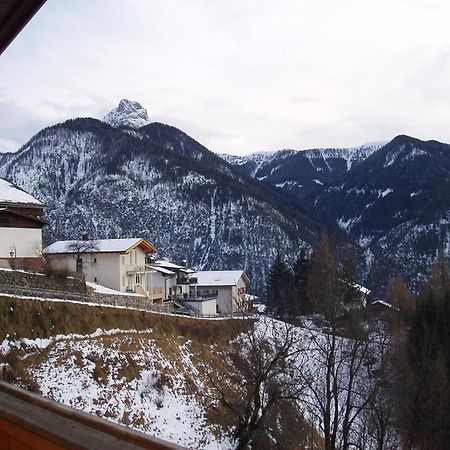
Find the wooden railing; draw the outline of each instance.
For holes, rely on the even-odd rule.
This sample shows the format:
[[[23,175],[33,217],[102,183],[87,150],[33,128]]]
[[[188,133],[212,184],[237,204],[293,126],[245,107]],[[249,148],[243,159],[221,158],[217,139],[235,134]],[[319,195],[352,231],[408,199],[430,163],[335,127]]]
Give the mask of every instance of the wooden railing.
[[[140,450],[144,449],[153,450],[180,450],[184,448],[162,440],[74,409],[42,397],[6,383],[0,381],[0,450],[61,450],[66,449],[73,450],[77,449],[92,450]]]

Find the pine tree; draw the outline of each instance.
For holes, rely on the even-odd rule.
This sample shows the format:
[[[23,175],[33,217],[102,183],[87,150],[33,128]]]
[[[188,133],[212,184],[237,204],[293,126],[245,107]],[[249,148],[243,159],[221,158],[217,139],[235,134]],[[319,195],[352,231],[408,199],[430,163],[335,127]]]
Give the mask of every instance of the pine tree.
[[[343,286],[344,290],[344,295],[343,300],[345,304],[350,305],[361,304],[361,299],[362,295],[360,291],[360,280],[357,271],[356,256],[353,254],[345,259],[342,265],[341,272],[341,279],[344,284]]]
[[[343,297],[342,287],[343,284],[340,279],[340,275],[335,264],[333,253],[327,235],[323,234],[320,242],[317,248],[312,253],[307,285],[307,294],[313,308],[313,312],[323,315],[329,321],[334,322],[336,319],[341,309]]]
[[[312,313],[312,306],[307,294],[307,290],[308,278],[311,267],[311,263],[304,249],[302,248],[298,257],[293,267],[293,281],[294,285],[292,310],[297,315],[306,315]]]
[[[266,287],[266,301],[267,311],[272,314],[278,316],[282,316],[288,313],[292,295],[292,276],[284,260],[282,253],[278,251],[270,270]]]
[[[441,254],[432,266],[430,278],[417,300],[416,309],[412,312],[411,323],[408,334],[407,343],[409,366],[406,371],[406,378],[403,384],[399,389],[399,420],[405,436],[405,448],[434,449],[448,448],[450,440],[450,428],[448,420],[450,416],[450,289],[448,268],[445,260]]]
[[[395,306],[399,310],[401,319],[403,322],[408,323],[412,316],[415,306],[413,297],[407,286],[405,281],[402,276],[396,276],[391,280],[391,285],[390,294],[388,300],[391,305]]]

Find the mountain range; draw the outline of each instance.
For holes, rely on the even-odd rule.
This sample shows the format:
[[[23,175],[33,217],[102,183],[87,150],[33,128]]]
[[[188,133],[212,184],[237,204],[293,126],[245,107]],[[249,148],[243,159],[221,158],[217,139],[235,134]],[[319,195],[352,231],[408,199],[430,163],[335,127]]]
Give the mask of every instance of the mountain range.
[[[294,259],[301,246],[310,246],[318,240],[322,227],[303,212],[301,207],[291,209],[287,205],[286,197],[278,190],[244,174],[179,130],[159,123],[152,123],[136,129],[118,121],[116,116],[115,127],[96,119],[85,118],[71,120],[42,130],[16,153],[9,156],[0,167],[0,176],[9,179],[37,197],[49,206],[45,216],[49,223],[44,232],[45,242],[79,236],[87,231],[92,238],[137,236],[147,238],[156,245],[162,256],[178,261],[185,259],[196,269],[222,269],[245,268],[254,283],[256,290],[264,285],[267,269],[279,248],[283,248],[287,257]]]
[[[450,150],[448,145],[432,141],[427,142],[401,135],[386,143],[371,144],[349,149],[284,150],[243,156],[217,155],[177,128],[149,120],[147,112],[138,102],[123,101],[101,121],[90,118],[73,119],[42,130],[17,152],[0,154],[0,176],[17,184],[50,206],[45,215],[50,224],[45,231],[45,241],[75,237],[86,231],[94,238],[143,236],[153,242],[164,256],[177,260],[186,259],[195,269],[245,269],[252,280],[252,290],[262,294],[269,267],[277,251],[281,249],[291,262],[302,247],[311,248],[318,242],[321,233],[326,230],[336,236],[341,244],[360,249],[359,265],[364,282],[379,295],[386,294],[390,277],[401,273],[416,290],[427,274],[429,266],[439,250],[449,251],[450,168]]]

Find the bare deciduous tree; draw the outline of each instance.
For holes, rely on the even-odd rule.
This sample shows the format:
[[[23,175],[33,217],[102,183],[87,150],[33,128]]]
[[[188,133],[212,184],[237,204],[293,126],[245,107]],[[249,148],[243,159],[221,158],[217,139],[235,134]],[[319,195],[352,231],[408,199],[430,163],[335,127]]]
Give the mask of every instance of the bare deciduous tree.
[[[76,262],[76,273],[83,273],[83,255],[87,253],[95,252],[99,246],[98,241],[94,240],[78,240],[74,241],[70,241],[66,246],[65,250],[69,253],[71,253]]]
[[[300,380],[308,386],[308,394],[303,400],[308,411],[315,419],[324,437],[324,450],[348,449],[356,445],[353,439],[355,435],[354,431],[362,417],[363,412],[377,395],[381,381],[373,374],[373,368],[381,353],[380,349],[384,344],[384,335],[371,328],[364,309],[356,307],[349,309],[345,307],[345,300],[348,295],[347,290],[350,286],[342,281],[344,277],[342,269],[335,261],[331,247],[325,235],[318,247],[312,254],[310,274],[308,280],[308,294],[315,311],[321,315],[317,325],[311,321],[305,321],[309,358],[311,363],[298,372]]]
[[[298,356],[301,351],[298,334],[292,325],[270,319],[261,319],[242,336],[236,349],[231,355],[232,370],[226,374],[214,374],[210,376],[210,382],[213,389],[215,399],[235,417],[235,437],[237,441],[237,449],[245,449],[252,442],[257,442],[262,431],[271,434],[269,419],[275,409],[280,407],[287,401],[301,417],[297,402],[302,395],[304,384],[298,383],[297,373],[299,360]],[[302,449],[302,443],[309,438],[298,430],[298,444]],[[231,385],[238,388],[240,395],[236,395],[236,390],[227,388]]]

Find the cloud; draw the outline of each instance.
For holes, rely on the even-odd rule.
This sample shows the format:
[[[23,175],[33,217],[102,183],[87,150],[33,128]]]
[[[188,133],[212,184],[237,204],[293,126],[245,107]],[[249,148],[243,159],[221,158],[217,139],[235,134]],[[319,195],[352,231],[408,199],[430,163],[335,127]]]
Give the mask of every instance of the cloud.
[[[0,99],[0,116],[2,119],[0,122],[0,137],[14,140],[23,145],[29,138],[49,124],[42,118],[31,111],[18,105],[11,101],[5,101]]]
[[[177,126],[214,151],[241,154],[257,150],[354,145],[367,141],[382,140],[403,132],[450,141],[449,119],[450,39],[447,23],[450,12],[450,3],[443,0],[409,0],[387,1],[351,0],[314,2],[303,0],[258,1],[180,0],[128,0],[121,2],[106,0],[81,0],[76,2],[47,2],[0,60],[1,86],[0,135],[23,142],[41,127],[72,117],[87,116],[101,118],[123,98],[139,101],[149,112],[150,118]]]

